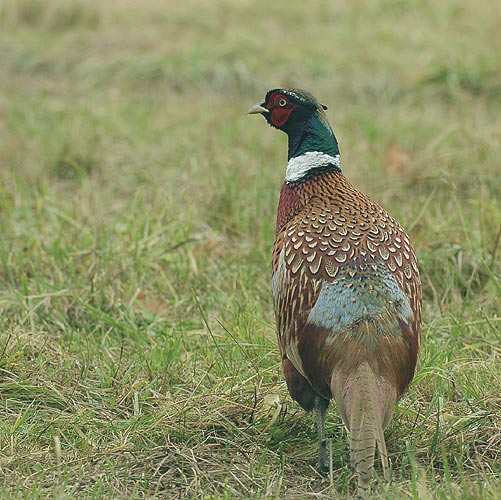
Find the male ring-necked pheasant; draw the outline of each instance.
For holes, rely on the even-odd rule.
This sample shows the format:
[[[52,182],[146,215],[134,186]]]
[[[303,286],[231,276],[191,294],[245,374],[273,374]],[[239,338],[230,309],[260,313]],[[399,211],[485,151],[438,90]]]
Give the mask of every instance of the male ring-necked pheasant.
[[[248,114],[262,114],[270,125],[288,134],[288,161],[285,179],[280,196],[272,261],[272,291],[283,369],[290,394],[306,411],[316,411],[319,440],[319,471],[326,472],[329,466],[325,436],[325,415],[330,399],[334,398],[344,422],[350,433],[350,456],[360,496],[367,491],[374,464],[376,446],[379,450],[384,477],[388,479],[388,457],[383,432],[390,422],[397,402],[413,378],[420,342],[421,312],[421,285],[415,254],[409,238],[400,224],[379,205],[353,186],[341,172],[337,140],[328,122],[323,106],[307,91],[295,89],[274,89],[267,93],[264,101],[253,106]]]

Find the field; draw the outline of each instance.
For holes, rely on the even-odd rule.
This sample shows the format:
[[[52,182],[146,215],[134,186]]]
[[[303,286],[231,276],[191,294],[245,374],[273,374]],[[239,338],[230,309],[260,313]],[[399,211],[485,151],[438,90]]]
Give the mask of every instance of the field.
[[[392,482],[375,486],[376,499],[501,499],[501,112],[501,8],[497,0],[407,2],[403,0],[314,2],[204,0],[166,1],[3,0],[0,11],[0,499],[175,499],[347,498],[353,496],[346,432],[334,407],[329,411],[327,425],[333,472],[325,479],[314,471],[317,450],[314,418],[290,400],[282,377],[270,293],[270,259],[277,201],[286,166],[286,136],[269,128],[261,117],[245,117],[245,112],[271,88],[289,85],[308,89],[325,103],[340,145],[343,169],[348,178],[397,217],[412,236],[420,263],[424,292],[423,346],[416,376],[385,435],[392,464]]]

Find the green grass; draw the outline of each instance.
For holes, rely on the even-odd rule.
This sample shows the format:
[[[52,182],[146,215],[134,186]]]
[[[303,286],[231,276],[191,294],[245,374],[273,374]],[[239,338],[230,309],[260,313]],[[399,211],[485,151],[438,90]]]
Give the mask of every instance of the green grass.
[[[328,113],[340,142],[344,171],[351,181],[380,202],[409,229],[420,261],[424,290],[423,346],[417,374],[386,435],[392,466],[392,482],[376,486],[375,499],[501,499],[501,382],[500,255],[501,75],[499,61],[501,11],[495,1],[349,1],[305,3],[251,1],[121,2],[6,0],[0,6],[0,423],[0,498],[133,498],[341,498],[352,494],[346,433],[334,408],[329,413],[328,428],[333,474],[325,480],[315,473],[316,433],[313,419],[290,400],[281,374],[270,295],[270,259],[277,199],[285,169],[286,138],[244,112],[274,86],[299,86],[310,90],[329,106]]]

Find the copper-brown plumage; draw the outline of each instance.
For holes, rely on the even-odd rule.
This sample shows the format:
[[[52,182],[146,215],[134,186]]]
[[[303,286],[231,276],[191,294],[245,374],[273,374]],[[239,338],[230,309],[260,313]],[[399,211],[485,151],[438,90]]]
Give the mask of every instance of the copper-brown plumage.
[[[360,496],[368,489],[376,447],[381,455],[384,477],[388,478],[388,458],[383,432],[391,420],[397,400],[402,396],[413,377],[419,349],[421,317],[421,287],[416,258],[409,238],[400,224],[381,207],[353,186],[340,171],[337,143],[319,103],[301,91],[276,89],[268,93],[258,112],[262,113],[271,125],[289,134],[289,161],[286,179],[281,191],[272,261],[272,288],[282,364],[290,395],[308,411],[315,409],[319,428],[319,468],[325,470],[328,464],[325,446],[324,417],[329,400],[334,398],[344,422],[350,432],[350,454]]]

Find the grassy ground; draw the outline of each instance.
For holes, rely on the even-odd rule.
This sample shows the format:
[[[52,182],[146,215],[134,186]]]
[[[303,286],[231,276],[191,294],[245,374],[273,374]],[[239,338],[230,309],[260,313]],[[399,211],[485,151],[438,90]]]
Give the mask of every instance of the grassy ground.
[[[308,88],[326,104],[340,144],[345,175],[380,202],[408,228],[419,256],[424,288],[424,338],[418,373],[386,434],[393,469],[391,484],[377,486],[374,499],[501,499],[500,199],[501,131],[501,10],[497,1],[354,1],[285,2],[212,0],[91,2],[82,0],[6,0],[0,4],[0,498],[134,498],[341,498],[351,494],[346,436],[336,410],[329,411],[328,429],[333,473],[325,480],[315,473],[316,437],[313,419],[290,401],[281,375],[270,298],[270,251],[273,240],[275,209],[285,167],[286,137],[268,128],[260,117],[245,118],[243,113],[271,87],[286,85]]]

